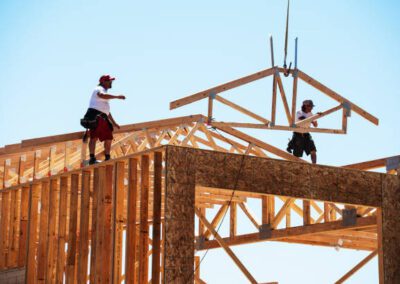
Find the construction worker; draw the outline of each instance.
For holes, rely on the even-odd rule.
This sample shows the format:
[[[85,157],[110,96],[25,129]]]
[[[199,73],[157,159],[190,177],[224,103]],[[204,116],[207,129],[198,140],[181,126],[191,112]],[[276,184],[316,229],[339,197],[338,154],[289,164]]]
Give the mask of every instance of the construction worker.
[[[292,138],[288,144],[287,151],[291,153],[293,150],[293,155],[298,157],[302,157],[304,151],[307,155],[311,155],[312,164],[316,164],[317,160],[316,152],[317,152],[314,142],[309,132],[303,133],[294,132]],[[301,110],[296,112],[296,122],[300,121],[313,116],[312,110],[314,105],[312,100],[305,100],[302,105]],[[315,127],[319,126],[317,121],[311,121],[302,125],[303,128],[310,128],[311,124]]]
[[[106,161],[110,159],[110,153],[113,136],[113,127],[120,128],[111,115],[110,110],[109,100],[114,99],[120,99],[125,100],[125,95],[112,95],[107,93],[112,87],[112,82],[116,79],[108,75],[102,75],[99,80],[99,85],[94,90],[91,97],[89,107],[84,117],[89,120],[95,121],[95,125],[89,131],[90,136],[89,147],[90,157],[89,164],[93,164],[97,163],[95,155],[96,142],[99,140],[104,143],[104,147],[105,159]]]

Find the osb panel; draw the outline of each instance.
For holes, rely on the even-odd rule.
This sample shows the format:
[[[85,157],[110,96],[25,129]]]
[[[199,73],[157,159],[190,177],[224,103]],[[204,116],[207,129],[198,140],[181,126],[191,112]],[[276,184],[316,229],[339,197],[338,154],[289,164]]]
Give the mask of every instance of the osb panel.
[[[165,217],[165,263],[164,277],[165,283],[188,283],[193,282],[194,254],[194,225],[195,179],[195,169],[193,166],[194,155],[189,153],[188,155],[174,155],[177,157],[172,159],[173,155],[167,152],[166,159],[168,165],[166,171]]]
[[[388,175],[383,179],[383,197],[382,216],[383,214],[382,223],[382,232],[383,230],[382,238],[384,270],[384,275],[385,283],[400,283],[400,221],[399,217],[400,207],[400,176]]]
[[[197,149],[168,146],[169,160],[169,168],[173,169],[173,173],[188,173],[191,177],[181,177],[182,183],[186,183],[188,178],[192,179],[195,172],[195,185],[231,189],[236,188],[237,190],[313,199],[344,203],[374,206],[381,206],[382,174],[326,166],[314,165],[298,162],[294,162],[231,154]]]

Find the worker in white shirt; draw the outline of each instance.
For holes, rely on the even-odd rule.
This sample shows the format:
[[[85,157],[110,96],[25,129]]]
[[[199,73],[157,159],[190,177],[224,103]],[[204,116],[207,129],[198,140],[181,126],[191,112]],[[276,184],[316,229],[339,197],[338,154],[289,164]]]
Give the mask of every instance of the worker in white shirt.
[[[125,96],[121,95],[114,95],[108,94],[108,90],[112,88],[112,82],[116,79],[108,75],[102,75],[99,80],[99,85],[94,90],[91,97],[89,107],[85,116],[85,118],[96,122],[94,127],[90,129],[90,136],[89,147],[90,157],[89,164],[93,164],[97,162],[95,155],[96,142],[99,140],[104,143],[105,160],[110,160],[110,155],[111,145],[113,137],[113,126],[120,128],[111,115],[110,110],[109,100],[114,99],[120,99],[125,100]]]
[[[310,134],[311,133],[302,133],[294,132],[292,138],[289,142],[287,149],[288,152],[293,153],[293,155],[298,157],[302,157],[304,151],[307,155],[311,155],[311,159],[314,164],[317,162],[317,157],[316,152],[317,152],[315,144]],[[307,118],[313,116],[312,110],[314,106],[312,99],[303,101],[301,110],[296,113],[296,122]],[[315,127],[319,126],[317,121],[311,121],[302,125],[303,128],[310,128],[311,124]]]

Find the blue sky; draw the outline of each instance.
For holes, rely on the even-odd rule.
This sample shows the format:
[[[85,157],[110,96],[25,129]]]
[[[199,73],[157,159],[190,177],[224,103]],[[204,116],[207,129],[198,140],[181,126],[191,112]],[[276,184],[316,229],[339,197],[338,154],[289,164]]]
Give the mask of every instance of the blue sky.
[[[114,117],[120,124],[124,124],[206,112],[205,103],[201,102],[169,112],[169,102],[202,90],[270,67],[270,59],[268,37],[272,33],[275,43],[275,61],[281,65],[283,61],[283,47],[286,1],[105,1],[101,0],[41,1],[19,1],[3,0],[0,4],[0,77],[2,81],[0,92],[0,146],[16,143],[23,139],[80,131],[79,120],[86,110],[91,92],[101,74],[108,73],[118,77],[111,92],[126,95],[127,101],[112,101],[111,106]],[[398,123],[400,92],[398,87],[400,32],[398,16],[400,3],[394,0],[382,1],[329,0],[319,1],[304,0],[291,2],[289,61],[293,60],[294,38],[299,37],[299,68],[379,118],[380,126],[375,126],[353,113],[349,123],[347,135],[315,134],[319,161],[324,164],[339,165],[399,154],[400,146],[400,133]],[[300,283],[332,283],[359,261],[365,253],[349,252],[337,252],[331,249],[264,244],[252,250],[238,249],[244,259],[257,260],[254,273],[261,280],[277,280],[281,283],[290,283],[301,278]],[[271,82],[267,79],[223,95],[261,114],[270,114]],[[232,272],[222,278],[212,269],[219,260],[230,262],[224,252],[211,252],[203,264],[211,276],[204,278],[211,283],[219,283],[224,279],[233,284],[245,281],[234,265],[227,265],[226,270]],[[326,97],[311,89],[301,85],[299,91],[299,99],[313,98],[319,112],[335,105]],[[291,133],[276,131],[253,132],[269,144],[284,148]],[[375,283],[377,278],[377,262],[372,262],[348,283]],[[217,107],[215,119],[230,121],[237,118],[233,113]],[[336,119],[320,121],[320,127],[335,125]],[[287,270],[279,269],[279,263],[288,265]],[[315,277],[311,280],[305,272]],[[280,118],[284,115],[280,107]]]

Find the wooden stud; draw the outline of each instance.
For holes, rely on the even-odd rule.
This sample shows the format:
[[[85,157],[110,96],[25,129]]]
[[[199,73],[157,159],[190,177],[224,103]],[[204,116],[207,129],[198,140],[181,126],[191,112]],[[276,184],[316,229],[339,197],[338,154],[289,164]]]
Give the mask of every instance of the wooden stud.
[[[278,85],[280,93],[284,107],[285,112],[289,125],[291,122],[291,115],[289,107],[286,96],[281,78],[279,73],[276,73],[276,78]]]
[[[9,240],[8,235],[9,237],[9,230],[10,208],[10,199],[11,193],[9,192],[2,192],[1,220],[0,225],[1,225],[0,244],[0,269],[4,269],[7,268],[7,260],[8,248]]]
[[[89,241],[89,226],[90,204],[90,187],[91,171],[82,171],[81,178],[81,199],[80,214],[80,218],[79,227],[80,225],[79,234],[79,245],[78,264],[77,279],[78,283],[87,283],[88,267]]]
[[[124,216],[124,185],[125,163],[124,161],[120,161],[116,163],[115,174],[115,179],[113,197],[114,201],[113,205],[114,209],[113,220],[113,277],[113,283],[121,283],[122,265],[122,249],[123,245],[122,240],[123,236]]]
[[[294,74],[293,75],[293,91],[292,100],[291,117],[291,126],[295,125],[296,119],[296,110],[297,92],[297,88],[298,80],[297,69],[296,69]]]
[[[69,215],[69,224],[68,229],[69,227],[68,240],[68,246],[66,266],[66,273],[65,278],[66,284],[76,283],[75,279],[76,279],[76,245],[77,240],[76,236],[77,228],[77,218],[78,202],[79,180],[79,174],[72,174],[71,179]]]
[[[68,177],[64,176],[60,180],[60,197],[59,202],[58,235],[58,248],[56,270],[56,281],[54,281],[58,284],[62,284],[63,282],[65,266],[66,253],[65,249],[66,237],[67,222],[68,192]]]
[[[21,190],[20,223],[20,227],[19,232],[20,230],[19,243],[18,266],[22,267],[26,265],[26,260],[27,238],[28,228],[29,206],[29,195],[30,187],[26,186],[22,186]]]
[[[127,218],[126,241],[126,249],[125,253],[126,257],[125,268],[125,278],[127,284],[131,284],[136,283],[136,270],[135,266],[136,258],[136,247],[136,216],[137,186],[138,181],[137,176],[137,160],[134,158],[130,158],[128,172],[129,170],[128,183],[127,212]]]
[[[49,200],[50,196],[50,187],[49,182],[50,181],[46,180],[41,182],[41,197],[39,233],[38,254],[38,258],[37,260],[38,264],[37,279],[38,283],[44,283],[46,280],[46,275],[48,247],[48,235],[49,213],[49,208],[50,204]]]
[[[230,207],[230,237],[233,238],[236,236],[237,232],[237,203],[235,202],[231,202]]]
[[[95,262],[94,260],[95,270],[90,274],[94,273],[95,277],[94,283],[102,283],[103,258],[104,248],[103,249],[104,240],[104,236],[103,232],[104,228],[104,194],[106,183],[106,174],[105,167],[101,166],[98,169],[98,183],[97,206],[96,225],[95,250]]]
[[[160,253],[161,233],[161,213],[162,191],[162,152],[154,152],[154,171],[153,194],[153,220],[152,251],[152,283],[160,283]]]
[[[141,180],[140,213],[140,226],[139,249],[139,283],[148,283],[148,237],[149,233],[148,216],[149,189],[149,157],[146,155],[141,155]]]
[[[36,283],[37,274],[36,265],[37,246],[38,234],[37,235],[38,227],[38,213],[40,193],[40,184],[32,184],[29,193],[30,193],[29,198],[29,211],[28,232],[27,237],[28,235],[28,243],[26,253],[26,272],[25,283],[29,284],[32,283]]]
[[[311,218],[310,201],[308,200],[303,200],[303,224],[306,225],[310,225],[311,223]]]
[[[378,256],[378,266],[379,280],[379,284],[385,284],[384,265],[383,242],[383,217],[382,210],[381,208],[377,208],[376,212],[377,226],[377,234],[378,252],[377,250]]]
[[[275,68],[275,73],[273,77],[273,83],[272,98],[272,102],[271,119],[271,124],[274,125],[275,125],[276,121],[276,105],[277,89],[277,85],[276,70]]]
[[[57,178],[50,181],[50,206],[49,213],[48,246],[47,262],[46,275],[46,282],[55,283],[56,263],[58,247],[58,233],[57,229],[58,217],[57,219],[59,208],[59,187]]]
[[[26,155],[21,155],[19,160],[18,173],[18,179],[17,184],[20,184],[25,182],[24,177],[26,161]]]
[[[19,243],[19,239],[20,231],[19,233],[20,218],[19,214],[20,208],[21,189],[11,191],[10,211],[9,238],[8,245],[9,243],[7,265],[10,269],[11,268],[17,267],[18,257]]]
[[[212,122],[213,114],[213,101],[214,99],[212,94],[210,94],[208,98],[208,123],[211,123]]]
[[[93,171],[93,185],[91,188],[92,199],[91,216],[91,235],[90,246],[91,250],[90,259],[90,280],[89,278],[91,284],[95,283],[96,267],[96,261],[99,261],[96,256],[97,254],[97,241],[98,231],[101,229],[97,225],[97,210],[99,199],[101,199],[100,191],[99,178],[99,168],[95,167]]]
[[[103,197],[104,223],[103,237],[102,238],[103,243],[102,262],[101,275],[103,283],[110,283],[112,280],[112,273],[113,269],[112,264],[112,216],[113,207],[112,209],[113,183],[113,175],[114,165],[106,165],[106,170],[105,185],[103,193]]]

